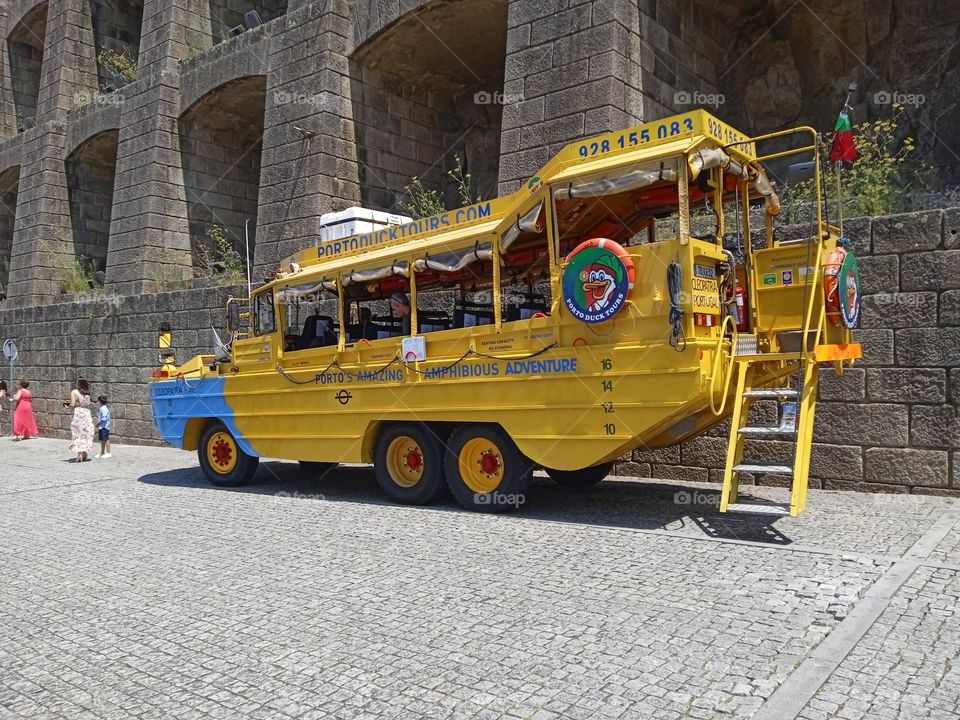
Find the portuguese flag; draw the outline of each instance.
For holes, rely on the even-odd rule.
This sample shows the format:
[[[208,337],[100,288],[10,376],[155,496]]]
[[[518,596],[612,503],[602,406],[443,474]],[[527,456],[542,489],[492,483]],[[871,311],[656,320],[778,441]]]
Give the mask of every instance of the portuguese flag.
[[[858,152],[855,145],[853,130],[846,107],[840,112],[835,125],[835,129],[830,152],[830,160],[833,162],[854,162],[858,156]]]

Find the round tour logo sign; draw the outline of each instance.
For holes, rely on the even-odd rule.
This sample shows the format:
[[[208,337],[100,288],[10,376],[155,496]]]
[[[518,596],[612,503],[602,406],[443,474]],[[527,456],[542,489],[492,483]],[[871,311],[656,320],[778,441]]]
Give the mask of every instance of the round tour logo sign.
[[[622,260],[611,250],[601,247],[588,247],[575,254],[563,271],[562,284],[564,300],[568,310],[576,319],[589,323],[599,323],[614,317],[625,305],[630,288],[626,268]]]
[[[861,296],[859,288],[859,268],[856,258],[852,252],[848,252],[843,261],[838,276],[838,286],[837,291],[839,295],[840,314],[843,324],[850,329],[855,328],[859,317]]]

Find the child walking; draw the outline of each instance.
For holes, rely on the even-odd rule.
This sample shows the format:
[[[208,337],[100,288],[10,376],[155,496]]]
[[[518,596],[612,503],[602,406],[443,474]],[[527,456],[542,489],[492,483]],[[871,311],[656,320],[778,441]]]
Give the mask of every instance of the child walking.
[[[111,415],[110,410],[107,404],[107,396],[101,395],[97,398],[100,405],[97,424],[98,432],[101,448],[101,452],[95,457],[100,458],[111,458],[111,444],[109,439],[111,426]]]

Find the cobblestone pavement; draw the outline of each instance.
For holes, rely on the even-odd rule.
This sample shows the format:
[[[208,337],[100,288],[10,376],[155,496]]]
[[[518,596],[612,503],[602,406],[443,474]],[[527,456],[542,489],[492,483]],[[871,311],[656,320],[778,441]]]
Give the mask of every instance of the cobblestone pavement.
[[[536,482],[527,513],[495,517],[462,512],[450,503],[421,509],[383,503],[369,468],[342,467],[325,478],[310,478],[293,463],[264,463],[251,488],[214,490],[200,478],[193,455],[169,449],[117,447],[113,460],[69,464],[66,441],[1,439],[0,446],[0,718],[734,718],[957,718],[960,659],[958,504],[945,498],[811,492],[809,511],[799,519],[728,518],[715,513],[716,486],[613,479],[585,492],[560,491],[544,478]],[[766,496],[776,489],[748,489]]]

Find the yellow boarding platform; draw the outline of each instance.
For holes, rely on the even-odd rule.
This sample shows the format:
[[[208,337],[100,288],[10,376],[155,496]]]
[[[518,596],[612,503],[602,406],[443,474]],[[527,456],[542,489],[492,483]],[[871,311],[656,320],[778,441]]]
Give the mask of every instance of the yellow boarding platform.
[[[859,273],[839,229],[823,221],[819,194],[808,198],[810,233],[798,242],[776,240],[780,201],[763,165],[790,157],[817,158],[819,139],[810,127],[750,138],[703,111],[695,111],[571,143],[512,195],[310,246],[283,261],[272,280],[227,305],[229,335],[212,356],[199,356],[178,367],[166,356],[150,384],[154,419],[165,441],[198,453],[203,471],[214,484],[234,486],[250,480],[261,456],[296,460],[315,473],[345,462],[373,463],[380,487],[395,502],[429,503],[448,491],[467,509],[496,512],[524,505],[532,471],[541,467],[561,486],[587,487],[604,479],[616,459],[633,450],[678,444],[732,417],[721,510],[798,515],[805,507],[819,367],[828,363],[837,373],[861,356],[850,334],[859,309]],[[778,505],[744,503],[739,494],[740,479],[748,474],[764,482],[770,477],[789,478],[790,496]],[[795,447],[791,464],[743,461],[751,439],[790,439]],[[749,408],[760,399],[781,405],[776,424],[749,427]],[[762,227],[750,227],[757,208],[762,208]]]

